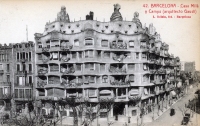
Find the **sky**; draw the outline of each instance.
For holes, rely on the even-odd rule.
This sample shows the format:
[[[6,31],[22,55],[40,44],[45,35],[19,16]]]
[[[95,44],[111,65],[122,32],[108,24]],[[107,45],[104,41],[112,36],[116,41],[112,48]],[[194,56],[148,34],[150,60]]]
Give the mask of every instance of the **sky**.
[[[160,34],[162,41],[169,44],[169,53],[174,55],[179,56],[181,61],[195,61],[196,66],[196,70],[200,70],[200,1],[198,0],[193,1],[179,0],[168,1],[148,0],[112,0],[108,1],[104,0],[67,0],[25,0],[0,0],[0,44],[9,43],[17,43],[22,42],[27,40],[26,31],[26,27],[28,27],[28,41],[34,41],[34,33],[43,33],[46,22],[51,22],[55,20],[57,14],[60,10],[61,6],[65,6],[66,10],[69,15],[71,21],[85,20],[85,15],[89,14],[89,11],[94,11],[94,20],[109,22],[114,9],[114,4],[119,3],[121,7],[120,11],[124,20],[128,21],[132,21],[135,11],[139,12],[139,18],[142,24],[148,27],[151,22],[156,27],[156,32]],[[154,11],[162,11],[164,10],[180,10],[185,11],[188,13],[158,14],[149,12]],[[151,8],[151,4],[176,4],[176,8]],[[157,15],[162,16],[171,16],[174,18],[153,18],[153,16],[156,17]],[[177,15],[182,16],[191,16],[191,18],[186,18],[182,19],[176,18]],[[198,4],[198,8],[192,7],[191,8],[191,4]],[[197,13],[189,13],[189,11],[193,11],[193,10]],[[181,8],[181,4],[184,5],[185,8]],[[148,12],[145,14],[145,10]],[[148,8],[145,6],[148,5]]]

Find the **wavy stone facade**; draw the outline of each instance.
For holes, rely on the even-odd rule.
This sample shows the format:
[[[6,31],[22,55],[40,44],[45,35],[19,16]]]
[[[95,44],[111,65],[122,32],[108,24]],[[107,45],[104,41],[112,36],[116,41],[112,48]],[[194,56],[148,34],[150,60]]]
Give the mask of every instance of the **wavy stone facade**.
[[[148,28],[142,25],[139,19],[139,13],[134,13],[133,21],[124,21],[119,11],[120,7],[119,5],[115,5],[114,12],[111,17],[111,22],[101,22],[93,20],[88,20],[72,22],[67,22],[60,17],[56,21],[46,24],[44,33],[35,33],[36,49],[36,97],[44,102],[44,110],[46,114],[51,112],[51,108],[45,103],[48,103],[48,99],[56,99],[68,97],[76,97],[83,98],[94,104],[98,104],[101,100],[110,99],[114,99],[115,104],[112,108],[109,116],[112,117],[116,115],[130,116],[136,119],[136,115],[140,114],[140,108],[164,101],[169,101],[171,97],[169,92],[177,88],[176,84],[180,81],[179,77],[180,65],[180,59],[168,53],[169,45],[161,41],[160,35],[156,33],[155,28],[151,23]],[[65,109],[66,115],[71,117],[72,110],[68,109]],[[101,112],[101,117],[104,117],[105,113]],[[65,9],[61,9],[65,14]]]

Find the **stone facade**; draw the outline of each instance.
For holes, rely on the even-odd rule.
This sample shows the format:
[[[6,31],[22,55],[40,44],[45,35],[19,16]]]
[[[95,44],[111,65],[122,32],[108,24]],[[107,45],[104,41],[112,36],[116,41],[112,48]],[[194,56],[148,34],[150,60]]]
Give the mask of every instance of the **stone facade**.
[[[163,101],[169,101],[171,97],[170,91],[176,89],[176,85],[180,80],[176,73],[180,72],[180,61],[178,57],[175,58],[174,55],[168,53],[169,45],[163,42],[152,23],[147,27],[142,25],[139,19],[139,13],[135,12],[134,14],[133,21],[123,21],[122,15],[119,11],[120,5],[116,4],[114,7],[114,11],[110,18],[111,22],[101,22],[94,20],[84,20],[73,22],[59,20],[63,18],[60,17],[55,21],[46,24],[44,33],[35,33],[36,49],[36,97],[41,100],[46,101],[49,99],[55,99],[75,97],[87,99],[89,102],[94,104],[94,108],[101,100],[108,99],[113,99],[117,107],[112,107],[109,113],[110,117],[117,115],[136,117],[140,112],[141,108],[146,108],[154,104],[159,104]],[[45,113],[49,113],[51,109],[44,104]],[[71,109],[65,109],[67,116],[70,116]],[[100,115],[103,117],[105,114],[103,111]]]

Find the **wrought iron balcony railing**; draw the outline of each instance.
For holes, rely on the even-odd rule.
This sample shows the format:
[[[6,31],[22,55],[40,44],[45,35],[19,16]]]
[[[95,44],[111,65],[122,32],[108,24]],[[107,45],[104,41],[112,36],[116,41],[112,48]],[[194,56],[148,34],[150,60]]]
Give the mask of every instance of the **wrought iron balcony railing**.
[[[62,46],[59,48],[63,51],[68,51],[73,48],[73,45],[69,45],[67,46]]]
[[[46,84],[47,86],[47,81],[38,81],[37,83],[37,87],[43,88]]]
[[[113,60],[120,62],[122,62],[126,57],[123,55],[119,56],[113,56]]]
[[[49,70],[45,70],[42,69],[38,70],[38,75],[43,75],[49,72],[47,71]]]
[[[48,52],[49,50],[49,48],[47,47],[43,47],[42,50],[42,52]]]
[[[114,73],[126,73],[126,69],[120,68],[122,69],[116,68],[114,69],[109,69],[109,72]]]
[[[123,44],[113,44],[109,47],[112,49],[127,49],[127,44],[125,43]]]
[[[75,72],[75,68],[67,68],[69,69],[62,68],[61,71],[61,73],[66,74],[70,74]]]
[[[63,57],[61,59],[63,62],[67,62],[71,59],[68,57]]]
[[[0,82],[0,85],[11,85],[11,82]]]
[[[112,85],[119,86],[123,86],[130,85],[130,81],[121,81],[123,82],[119,81],[116,80],[112,82],[110,81],[111,86]]]
[[[8,92],[7,94],[0,95],[0,99],[2,100],[7,99],[11,99],[11,96]]]

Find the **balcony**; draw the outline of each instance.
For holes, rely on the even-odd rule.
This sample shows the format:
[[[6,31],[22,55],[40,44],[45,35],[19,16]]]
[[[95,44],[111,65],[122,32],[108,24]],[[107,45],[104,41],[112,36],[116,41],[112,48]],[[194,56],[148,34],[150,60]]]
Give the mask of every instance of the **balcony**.
[[[3,74],[4,72],[4,70],[0,70],[0,74]]]
[[[49,48],[47,47],[43,47],[42,50],[42,52],[49,52]]]
[[[28,73],[24,71],[17,71],[17,73],[15,74],[22,75],[24,75]]]
[[[58,80],[49,80],[48,84],[60,84],[60,81]]]
[[[109,47],[112,49],[127,49],[127,44],[126,43],[122,44],[114,44],[114,43]]]
[[[28,59],[19,59],[19,63],[20,62],[24,63],[28,61]]]
[[[47,81],[38,81],[37,83],[37,87],[40,88],[44,88],[45,85],[47,85]]]
[[[156,64],[156,59],[149,59],[149,63],[154,64]]]
[[[164,69],[161,69],[157,70],[157,73],[160,74],[165,74],[166,72],[166,70]]]
[[[84,84],[82,83],[77,83],[70,81],[72,82],[63,81],[61,84],[67,87],[76,87],[74,88],[80,87]]]
[[[48,73],[48,70],[47,70],[42,69],[38,70],[38,75],[44,75]]]
[[[159,65],[161,65],[161,60],[156,60],[156,64]]]
[[[11,82],[0,82],[0,85],[11,85]]]
[[[43,58],[42,61],[43,63],[47,63],[50,59],[51,58]]]
[[[168,60],[166,60],[164,61],[165,65],[170,65],[170,61]]]
[[[156,48],[154,47],[152,48],[150,48],[149,51],[150,53],[154,53],[156,50]]]
[[[113,56],[113,59],[114,61],[123,62],[123,61],[126,57],[123,55],[119,55],[121,56]]]
[[[6,94],[0,95],[0,100],[2,100],[11,99],[11,95],[8,93]]]
[[[68,57],[63,57],[62,56],[61,61],[66,62],[67,62],[71,59]]]
[[[114,80],[112,83],[110,80],[110,84],[114,86],[129,86],[130,85],[130,81],[122,81]]]
[[[120,68],[122,69],[118,68],[113,68],[115,69],[109,69],[109,72],[112,73],[117,73],[121,74],[122,73],[126,73],[126,69]]]
[[[141,45],[140,48],[143,49],[149,49],[149,46],[147,45]]]
[[[66,68],[68,69],[62,68],[61,69],[61,73],[65,74],[63,75],[67,74],[71,74],[75,72],[75,68],[73,67],[69,68]]]
[[[63,51],[68,51],[73,48],[73,45],[69,45],[67,46],[62,46],[59,48]]]
[[[113,92],[109,90],[101,90],[99,93],[99,101],[102,102],[110,102],[114,101],[115,98]]]
[[[156,72],[156,70],[150,69],[149,72],[150,70],[150,74],[155,74]]]

